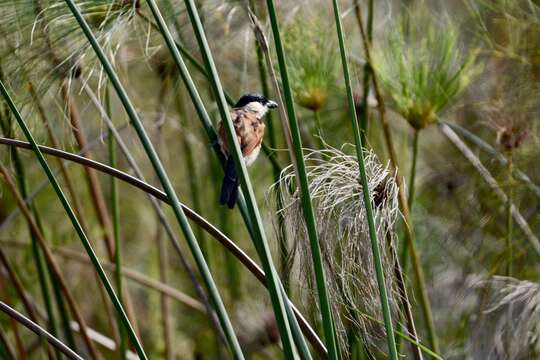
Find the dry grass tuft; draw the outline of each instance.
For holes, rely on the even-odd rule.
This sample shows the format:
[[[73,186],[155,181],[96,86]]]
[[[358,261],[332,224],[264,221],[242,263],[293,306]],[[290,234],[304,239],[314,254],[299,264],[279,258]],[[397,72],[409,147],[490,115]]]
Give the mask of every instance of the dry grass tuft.
[[[362,187],[360,183],[357,158],[333,147],[318,151],[309,151],[305,157],[310,192],[312,196],[329,291],[335,313],[341,316],[335,320],[341,342],[345,340],[347,327],[357,328],[370,345],[385,335],[380,304],[366,216],[362,196]],[[302,290],[307,294],[310,306],[316,306],[316,292],[309,248],[309,241],[306,230],[299,191],[297,187],[293,167],[289,166],[283,170],[279,184],[283,202],[282,212],[289,238],[295,240],[291,257],[291,267],[300,277],[299,284],[307,284]],[[379,240],[393,241],[395,237],[394,224],[398,216],[397,187],[388,168],[382,165],[372,151],[365,151],[366,168]],[[393,260],[386,241],[381,250],[391,305],[393,313],[398,312],[396,283],[393,271]],[[350,149],[353,145],[346,145],[342,150]]]

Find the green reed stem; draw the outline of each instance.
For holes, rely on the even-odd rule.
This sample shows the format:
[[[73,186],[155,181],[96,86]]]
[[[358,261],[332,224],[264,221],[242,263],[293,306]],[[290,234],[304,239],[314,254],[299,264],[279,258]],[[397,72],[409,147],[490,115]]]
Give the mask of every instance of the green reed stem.
[[[110,203],[112,219],[114,246],[115,277],[115,279],[119,301],[123,304],[123,287],[121,245],[120,218],[120,212],[118,188],[118,183],[116,177],[110,177]],[[109,163],[111,167],[116,168],[117,164],[116,147],[113,134],[111,130],[108,130],[109,132],[107,140],[108,146],[108,151]],[[126,359],[127,353],[127,347],[125,333],[122,326],[120,317],[118,317],[118,328],[120,340],[120,344],[119,349],[122,359]],[[109,88],[108,85],[105,90],[105,110],[110,118],[112,113],[111,106],[111,102]]]
[[[23,131],[27,139],[31,144],[33,150],[64,208],[84,246],[114,306],[119,314],[138,353],[141,358],[147,359],[146,355],[143,350],[121,304],[118,299],[110,282],[95,253],[89,240],[81,226],[52,171],[35,141],[28,127],[22,118],[5,87],[0,79],[0,91],[11,110],[17,122]]]
[[[210,299],[215,308],[219,320],[229,344],[231,351],[236,358],[241,359],[243,358],[240,347],[218,290],[204,257],[185,214],[180,206],[178,197],[173,187],[149,137],[145,130],[139,117],[136,111],[111,64],[101,48],[87,23],[72,0],[65,0],[69,7],[94,50],[117,93],[118,97],[122,103],[153,166],[167,195],[171,198],[171,203],[175,216],[180,226],[197,265],[209,294]],[[154,1],[150,0],[148,2],[155,17],[165,24]],[[172,40],[168,31],[168,39]]]
[[[367,217],[372,248],[373,257],[382,308],[390,359],[394,360],[398,359],[393,326],[391,317],[389,301],[386,289],[383,266],[382,263],[371,201],[363,154],[363,145],[357,120],[348,64],[340,13],[337,0],[333,0],[334,15],[339,43],[343,72],[348,98],[349,110],[356,146],[356,152],[358,160],[363,195],[363,199]]]
[[[217,101],[220,115],[226,130],[228,142],[232,145],[230,156],[233,157],[243,192],[246,196],[246,206],[251,219],[254,232],[255,247],[258,251],[264,270],[268,277],[267,281],[274,312],[280,333],[286,359],[294,359],[293,339],[285,308],[288,304],[281,291],[281,285],[272,261],[270,250],[267,240],[259,211],[246,167],[230,115],[223,90],[197,10],[193,0],[186,0],[185,4],[202,54],[205,66],[210,77],[210,83]]]
[[[306,172],[299,126],[294,106],[294,102],[289,80],[287,66],[276,13],[273,0],[267,0],[267,4],[278,60],[286,106],[294,149],[295,160],[297,165],[297,176],[301,188],[303,211],[310,241],[310,245],[318,293],[320,309],[322,314],[323,326],[329,359],[334,360],[338,360],[338,348],[335,339],[333,328],[333,322],[329,298],[327,289],[322,257],[319,243],[316,223]]]

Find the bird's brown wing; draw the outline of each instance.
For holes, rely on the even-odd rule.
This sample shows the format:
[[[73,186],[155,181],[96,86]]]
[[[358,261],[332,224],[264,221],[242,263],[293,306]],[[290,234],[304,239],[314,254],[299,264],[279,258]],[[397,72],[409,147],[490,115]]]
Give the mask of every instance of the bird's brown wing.
[[[255,113],[240,109],[234,109],[230,114],[241,149],[243,156],[248,156],[256,148],[261,145],[264,136],[265,126],[261,120],[257,118]],[[228,152],[228,143],[227,138],[223,124],[219,123],[218,133],[222,142],[225,151]]]

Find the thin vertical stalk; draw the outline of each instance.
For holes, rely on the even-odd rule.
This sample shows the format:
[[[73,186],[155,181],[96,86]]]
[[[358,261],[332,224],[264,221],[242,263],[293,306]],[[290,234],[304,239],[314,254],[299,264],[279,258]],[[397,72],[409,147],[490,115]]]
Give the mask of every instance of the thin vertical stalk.
[[[357,120],[354,100],[349,71],[340,14],[337,0],[333,0],[334,13],[338,39],[340,47],[340,51],[344,77],[348,99],[349,109],[349,115],[351,120],[356,147],[356,153],[358,161],[360,174],[360,181],[362,186],[363,198],[369,228],[373,257],[381,304],[390,358],[394,360],[398,359],[397,351],[388,297],[385,282],[384,273],[375,223],[364,159],[363,152],[363,145]]]
[[[281,39],[277,17],[273,0],[267,0],[267,6],[277,53],[289,123],[294,149],[294,156],[296,165],[297,177],[301,190],[301,195],[304,216],[308,232],[317,288],[320,309],[322,317],[325,339],[328,351],[329,359],[336,360],[339,358],[338,351],[338,346],[335,340],[333,321],[328,293],[326,286],[326,277],[324,271],[323,262],[318,237],[316,221],[309,191],[309,186],[306,172],[301,140],[300,131],[294,107],[294,101],[289,81],[283,46]]]
[[[367,144],[366,140],[369,121],[369,110],[368,101],[372,72],[371,64],[367,61],[363,69],[363,82],[362,105],[361,110],[362,110],[360,122],[361,139],[363,144]],[[367,35],[369,42],[372,42],[373,32],[373,23],[374,13],[373,0],[368,1]],[[361,19],[362,14],[361,13],[359,0],[354,0],[355,13],[358,24],[361,28],[363,22]]]
[[[412,149],[412,154],[410,174],[409,181],[409,191],[407,200],[407,204],[410,212],[412,210],[415,194],[415,184],[417,164],[418,147],[419,141],[419,136],[420,130],[416,129],[414,131]],[[403,241],[400,257],[400,262],[402,266],[404,273],[407,273],[408,265],[408,255],[409,250],[408,241]]]
[[[511,148],[508,152],[507,158],[508,160],[506,170],[507,170],[508,192],[508,200],[506,204],[506,224],[507,228],[506,241],[507,263],[506,272],[506,276],[511,277],[513,272],[513,230],[512,205],[514,196],[513,183],[514,181],[512,173],[513,173],[513,151]]]
[[[93,206],[103,233],[103,238],[109,259],[114,259],[114,241],[111,236],[111,225],[110,218],[100,183],[94,169],[84,168]],[[66,80],[64,80],[61,86],[62,95],[67,109],[71,129],[78,146],[78,151],[87,147],[87,140],[84,130],[81,126],[79,111],[75,103],[75,100],[71,94]],[[91,158],[93,157],[89,151],[84,156]]]
[[[118,313],[121,314],[122,320],[135,347],[140,357],[146,359],[146,355],[139,342],[123,308],[95,253],[89,240],[76,217],[68,201],[58,183],[48,164],[36,143],[28,127],[22,118],[5,87],[2,81],[0,81],[0,91],[15,117],[25,136],[32,146],[33,150],[63,206],[67,213],[90,258],[100,277]],[[55,269],[56,276],[59,281],[62,277],[60,271]],[[47,255],[49,263],[56,265],[50,254]],[[93,343],[88,341],[89,348],[93,351]],[[47,253],[44,240],[42,245],[44,252]],[[82,325],[80,331],[85,332]],[[77,314],[78,320],[83,320]],[[75,304],[70,301],[70,306]]]
[[[372,83],[382,124],[384,137],[394,175],[395,180],[398,187],[398,196],[399,206],[403,216],[405,228],[405,238],[408,244],[409,252],[418,289],[419,295],[419,300],[424,318],[430,344],[435,353],[439,353],[440,351],[436,334],[430,302],[427,292],[424,273],[420,261],[416,246],[413,226],[402,179],[399,170],[396,151],[394,145],[392,133],[386,115],[386,109],[383,97],[379,87],[376,72],[372,72]],[[372,65],[371,50],[371,43],[367,36],[362,23],[362,16],[359,17],[361,35],[367,61]],[[360,7],[358,10],[361,16]]]
[[[411,212],[414,201],[415,195],[415,181],[416,177],[417,161],[419,138],[420,130],[416,129],[414,131],[412,149],[412,156],[410,173],[409,182],[409,190],[407,203],[409,208]],[[408,242],[403,240],[399,262],[401,263],[403,272],[405,275],[408,271],[408,264],[409,256],[408,258],[409,249]],[[398,352],[401,348],[402,343],[401,338],[397,338]],[[403,326],[399,326],[399,330],[401,330]],[[403,279],[403,284],[405,283]]]
[[[156,130],[156,150],[157,154],[160,158],[164,158],[162,150],[163,146],[162,130],[165,120],[165,104],[169,79],[168,80],[167,70],[163,70],[160,74],[160,87],[158,96],[157,113],[155,122]],[[164,294],[160,294],[160,299],[161,317],[162,327],[165,349],[166,360],[170,360],[174,358],[172,347],[173,342],[172,318],[170,310],[170,303],[168,298]],[[162,235],[162,227],[158,226],[156,230],[155,238],[158,245],[158,256],[159,278],[162,283],[168,283],[168,263],[169,259],[165,241]],[[196,174],[188,172],[190,178],[196,178]],[[197,238],[201,243],[200,230],[197,235]],[[208,259],[204,251],[204,247],[202,247],[203,255]]]
[[[281,291],[281,285],[272,261],[270,250],[266,237],[252,187],[247,172],[246,165],[243,159],[237,137],[231,120],[223,90],[200,19],[193,0],[186,0],[185,3],[192,26],[209,75],[211,79],[210,83],[217,101],[219,112],[226,130],[227,139],[232,151],[229,156],[233,157],[243,192],[246,196],[246,205],[251,219],[255,237],[255,246],[258,251],[264,270],[268,277],[267,281],[277,323],[279,328],[285,356],[288,360],[294,358],[293,340],[290,327],[285,308],[287,300],[283,298]],[[148,1],[153,4],[153,0]]]
[[[320,120],[320,112],[318,111],[313,111],[314,122],[316,126],[317,130],[317,138],[318,144],[320,149],[324,149],[325,146],[323,138],[323,131]]]
[[[65,0],[72,13],[76,19],[91,45],[94,50],[118,95],[154,168],[166,193],[171,198],[171,203],[175,216],[183,232],[190,249],[194,257],[210,296],[210,299],[215,308],[223,330],[229,343],[230,348],[235,358],[244,359],[239,344],[213,278],[184,212],[180,205],[178,197],[156,152],[147,134],[137,113],[111,64],[104,53],[97,41],[89,26],[72,0]],[[153,1],[149,1],[153,9],[153,14],[157,8]],[[145,354],[140,347],[141,353]],[[125,325],[129,325],[128,321]]]
[[[117,179],[114,177],[110,177],[110,206],[112,217],[112,234],[114,242],[114,247],[115,279],[118,296],[120,302],[123,303],[122,260],[121,236],[120,221],[120,212],[118,188]],[[109,163],[111,167],[116,168],[117,166],[116,147],[113,134],[111,130],[108,130],[109,132],[107,139]],[[118,328],[120,343],[118,348],[119,348],[121,359],[126,359],[127,344],[126,343],[125,332],[122,326],[120,317],[118,317]],[[111,107],[109,87],[107,86],[105,90],[105,108],[108,115],[111,116],[112,111]]]

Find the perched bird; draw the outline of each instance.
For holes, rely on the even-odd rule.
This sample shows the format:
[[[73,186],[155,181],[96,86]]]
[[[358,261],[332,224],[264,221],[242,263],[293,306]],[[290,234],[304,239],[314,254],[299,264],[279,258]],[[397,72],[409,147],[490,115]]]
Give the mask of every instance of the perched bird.
[[[240,98],[231,111],[230,115],[245,163],[248,167],[253,163],[259,154],[263,139],[265,129],[265,125],[262,120],[267,111],[278,107],[277,103],[261,95],[255,94],[246,94]],[[233,208],[237,200],[238,196],[239,179],[235,167],[234,161],[232,157],[229,153],[229,147],[226,134],[226,131],[222,122],[218,126],[218,132],[220,144],[223,152],[227,158],[224,177],[221,189],[220,200],[220,204]]]

